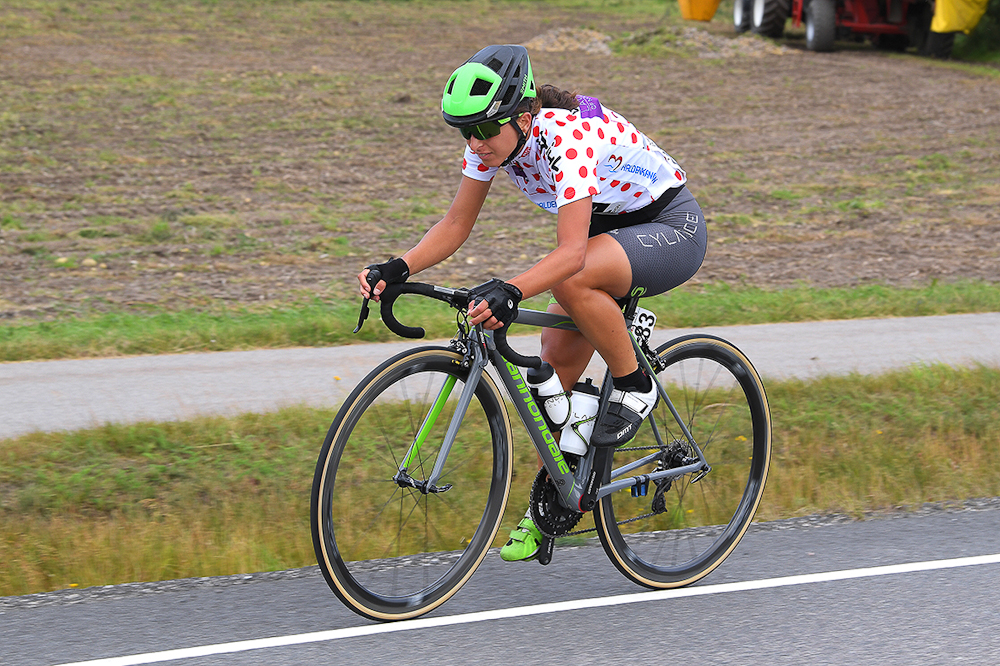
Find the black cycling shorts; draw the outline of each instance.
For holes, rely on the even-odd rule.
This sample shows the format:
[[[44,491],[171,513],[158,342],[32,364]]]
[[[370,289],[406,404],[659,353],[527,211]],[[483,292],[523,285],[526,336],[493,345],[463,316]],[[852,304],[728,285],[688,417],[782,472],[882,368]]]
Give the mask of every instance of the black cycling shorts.
[[[632,270],[632,282],[629,295],[649,296],[663,293],[684,283],[696,274],[703,262],[707,247],[707,233],[704,215],[693,195],[684,187],[663,209],[652,221],[605,232],[622,246],[629,260]]]

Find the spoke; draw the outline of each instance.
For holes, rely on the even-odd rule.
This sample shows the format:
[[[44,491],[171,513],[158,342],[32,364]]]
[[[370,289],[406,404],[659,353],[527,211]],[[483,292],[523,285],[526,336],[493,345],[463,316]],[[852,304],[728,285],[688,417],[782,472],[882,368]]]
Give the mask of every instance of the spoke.
[[[419,503],[419,497],[413,503],[408,513],[403,517],[404,504],[403,499],[406,495],[413,495],[412,491],[408,492],[404,490],[400,495],[399,506],[399,520],[395,542],[391,542],[387,545],[386,552],[395,545],[397,549],[397,557],[398,555],[398,550],[402,541],[402,533],[403,529],[409,521]]]
[[[397,493],[399,494],[399,501],[402,502],[402,489],[394,484],[395,488],[389,497],[378,509],[374,514],[368,524],[366,531],[372,530],[377,520],[381,517],[388,506],[396,501]]]
[[[708,396],[721,372],[721,366],[716,365],[714,374],[708,382],[708,384],[704,389],[699,385],[695,394],[696,398],[690,412],[690,420],[687,424],[689,430],[693,427],[692,424],[697,415],[701,413],[703,400],[707,400]],[[699,384],[702,375],[705,359],[699,359]]]
[[[395,450],[393,446],[393,438],[390,433],[391,429],[387,427],[382,416],[382,411],[379,406],[374,404],[370,407],[369,411],[374,413],[377,428],[381,434],[385,450],[388,454],[388,458],[382,458],[388,462],[391,460],[394,470],[398,468],[399,462],[395,454]]]
[[[443,544],[447,542],[436,525],[437,522],[441,522],[443,518],[439,518],[431,524],[431,513],[428,509],[433,497],[437,500],[442,502],[449,515],[455,513],[452,506],[442,494],[430,494],[423,497],[422,502],[418,502],[416,507],[421,507],[424,518],[425,535],[424,552],[430,552],[429,546],[430,542],[426,537],[431,531],[437,539],[439,543]]]

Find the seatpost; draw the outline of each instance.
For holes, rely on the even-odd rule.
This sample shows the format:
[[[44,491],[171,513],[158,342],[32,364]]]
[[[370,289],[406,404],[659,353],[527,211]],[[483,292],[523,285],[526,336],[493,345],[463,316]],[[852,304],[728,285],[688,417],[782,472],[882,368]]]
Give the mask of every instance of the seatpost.
[[[634,316],[639,300],[640,296],[629,296],[625,302],[623,309],[623,314],[626,321],[630,321]]]

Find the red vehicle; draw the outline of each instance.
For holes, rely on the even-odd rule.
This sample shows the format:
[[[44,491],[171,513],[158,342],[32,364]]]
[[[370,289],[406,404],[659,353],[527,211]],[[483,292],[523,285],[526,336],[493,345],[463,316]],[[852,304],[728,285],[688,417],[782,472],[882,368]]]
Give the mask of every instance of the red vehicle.
[[[774,38],[783,36],[787,19],[791,18],[795,27],[806,24],[806,47],[813,51],[832,51],[835,40],[860,41],[866,38],[879,48],[901,51],[913,46],[921,54],[939,57],[949,57],[955,34],[934,33],[929,29],[934,13],[933,0],[736,0],[734,7],[734,27],[738,33],[751,30],[755,33]]]

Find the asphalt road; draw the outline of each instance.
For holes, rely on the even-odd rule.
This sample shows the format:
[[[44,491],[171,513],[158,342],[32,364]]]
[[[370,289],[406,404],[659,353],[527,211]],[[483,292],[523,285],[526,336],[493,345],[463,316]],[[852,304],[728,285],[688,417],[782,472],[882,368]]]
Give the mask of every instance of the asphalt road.
[[[182,420],[200,414],[230,414],[267,411],[292,404],[335,406],[379,361],[422,342],[402,341],[393,343],[353,345],[325,348],[308,348],[0,364],[0,439],[38,430],[46,431],[76,429],[111,422]],[[967,365],[977,362],[1000,367],[1000,312],[916,318],[877,319],[704,328],[697,330],[727,338],[749,356],[764,379],[808,378],[827,374],[876,373],[920,363]],[[538,354],[538,336],[512,337],[513,347],[523,353]],[[656,330],[653,342],[660,343],[690,330]],[[587,373],[597,379],[603,374],[603,364],[597,356]]]
[[[672,592],[643,592],[616,572],[598,544],[557,548],[552,565],[505,564],[493,553],[463,590],[436,612],[412,622],[378,626],[351,613],[335,598],[315,569],[206,579],[133,584],[0,599],[0,663],[4,666],[71,664],[100,658],[105,666],[148,663],[207,664],[377,664],[428,661],[438,664],[602,664],[626,661],[691,661],[702,664],[1000,664],[1000,499],[853,520],[824,517],[754,525],[730,559],[698,585]],[[76,428],[108,421],[185,418],[194,414],[268,410],[282,404],[334,404],[378,361],[411,343],[385,345],[0,365],[1,437],[38,429]],[[884,371],[917,363],[1000,365],[1000,314],[704,329],[742,347],[766,379]],[[524,337],[515,347],[531,353],[538,342]],[[664,340],[683,332],[659,332]]]
[[[102,659],[105,666],[162,662],[186,666],[328,664],[550,664],[675,663],[763,665],[938,665],[952,663],[991,665],[1000,664],[1000,502],[992,499],[953,510],[932,509],[865,520],[803,519],[755,525],[727,561],[699,584],[675,592],[645,592],[619,575],[596,544],[557,549],[552,564],[503,563],[494,552],[465,587],[440,609],[415,621],[381,625],[359,618],[340,604],[314,569],[256,576],[187,580],[0,599],[0,662],[6,666],[44,666]]]

